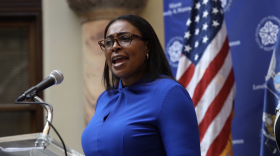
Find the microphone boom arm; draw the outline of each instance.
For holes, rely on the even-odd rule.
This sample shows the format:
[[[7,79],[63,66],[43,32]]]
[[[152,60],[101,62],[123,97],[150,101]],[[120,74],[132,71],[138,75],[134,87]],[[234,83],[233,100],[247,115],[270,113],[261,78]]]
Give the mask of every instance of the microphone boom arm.
[[[47,121],[43,130],[42,134],[40,138],[37,138],[37,142],[36,140],[35,145],[37,147],[42,147],[46,148],[49,144],[49,143],[45,141],[47,136],[49,135],[50,130],[53,117],[53,109],[52,105],[49,104],[44,102],[43,100],[36,95],[35,95],[30,99],[35,102],[20,102],[24,99],[20,97],[25,97],[23,93],[23,95],[18,98],[15,102],[15,104],[40,104],[47,112],[47,118],[46,116]]]
[[[47,121],[50,121],[48,122],[46,122],[46,124],[44,128],[42,133],[46,135],[48,135],[50,130],[50,128],[49,122],[51,123],[52,123],[53,115],[53,110],[51,106],[49,105],[41,104],[42,107],[45,108],[46,112],[47,110]],[[34,97],[34,101],[37,102],[44,103],[44,101],[42,99],[35,95]]]

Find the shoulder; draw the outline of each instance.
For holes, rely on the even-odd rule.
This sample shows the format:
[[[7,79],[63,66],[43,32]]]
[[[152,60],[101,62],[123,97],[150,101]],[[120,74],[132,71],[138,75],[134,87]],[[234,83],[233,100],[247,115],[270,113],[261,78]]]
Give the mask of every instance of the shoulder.
[[[177,89],[187,93],[186,89],[179,83],[176,81],[172,79],[166,78],[160,78],[154,81],[154,82],[157,88],[157,89],[162,90],[166,90],[164,91],[169,92],[171,90],[175,89],[175,90]]]
[[[189,99],[190,99],[189,94],[185,88],[179,83],[176,81],[172,79],[166,78],[159,78],[154,81],[149,83],[148,86],[149,86],[146,90],[145,92],[150,93],[148,94],[149,98],[151,95],[154,100],[155,98],[163,102],[164,101],[168,99],[179,98],[181,99],[183,97]]]
[[[99,105],[100,108],[99,103],[106,103],[112,99],[117,93],[116,94],[117,90],[115,90],[117,89],[108,91],[106,90],[101,93],[98,98],[96,102],[96,109]]]
[[[194,106],[191,98],[189,94],[185,88],[182,85],[175,81],[171,79],[172,80],[162,80],[162,86],[159,87],[165,86],[164,87],[166,88],[164,92],[161,96],[162,98],[161,104],[161,108],[159,114],[159,118],[161,118],[167,114],[170,113],[171,117],[174,112],[181,114],[181,115],[186,113],[191,115],[195,117],[196,116],[195,113]]]
[[[106,90],[102,92],[99,96],[97,100],[97,102],[101,99],[105,98],[106,100],[105,96],[106,98],[108,96],[108,92]]]
[[[108,90],[106,90],[102,92],[99,96],[98,100],[103,98],[108,99],[109,99],[116,95],[117,93],[118,95],[118,89],[114,89],[112,90],[106,91]]]
[[[161,95],[163,102],[162,100],[162,104],[166,103],[167,104],[173,104],[177,105],[181,103],[181,104],[185,105],[187,102],[191,106],[193,107],[192,101],[190,96],[187,90],[181,84],[176,81],[172,79],[166,78],[161,78],[156,80],[156,92],[157,92]]]
[[[178,82],[170,78],[162,77],[161,77],[157,79],[152,82],[149,83],[153,84],[154,83],[158,85],[165,85],[163,84],[169,85],[173,85],[180,84]]]

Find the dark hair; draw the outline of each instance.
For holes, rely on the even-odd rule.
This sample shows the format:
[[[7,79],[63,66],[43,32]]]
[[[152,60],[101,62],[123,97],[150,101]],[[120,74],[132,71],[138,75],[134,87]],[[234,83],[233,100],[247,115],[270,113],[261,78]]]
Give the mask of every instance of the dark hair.
[[[110,21],[108,25],[106,26],[104,34],[104,38],[106,38],[107,31],[110,26],[110,25],[119,20],[123,20],[129,22],[136,27],[137,27],[140,32],[142,37],[147,40],[148,40],[148,47],[150,48],[149,55],[149,60],[148,58],[147,63],[146,76],[144,82],[150,82],[162,77],[166,77],[175,80],[170,69],[170,67],[165,55],[164,51],[154,30],[152,27],[146,20],[139,16],[133,15],[122,15],[115,19]],[[105,60],[105,63],[103,75],[103,82],[105,87],[107,91],[109,91],[118,87],[118,85],[120,78],[116,77],[112,72],[111,75],[111,80],[110,77],[109,68],[107,63]]]

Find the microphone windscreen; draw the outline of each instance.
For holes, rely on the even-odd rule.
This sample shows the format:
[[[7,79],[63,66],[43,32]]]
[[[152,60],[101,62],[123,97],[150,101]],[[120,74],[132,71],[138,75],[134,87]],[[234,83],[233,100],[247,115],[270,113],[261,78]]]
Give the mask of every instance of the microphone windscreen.
[[[61,71],[57,70],[53,70],[50,74],[50,76],[51,76],[55,79],[55,83],[56,85],[61,83],[64,79],[63,73]]]

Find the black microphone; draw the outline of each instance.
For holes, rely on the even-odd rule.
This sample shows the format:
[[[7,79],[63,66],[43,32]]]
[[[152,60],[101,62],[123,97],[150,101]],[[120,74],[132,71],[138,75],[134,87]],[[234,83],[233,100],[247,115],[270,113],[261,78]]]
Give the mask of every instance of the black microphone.
[[[40,92],[49,87],[53,85],[55,85],[59,84],[63,81],[64,77],[62,72],[58,70],[53,70],[47,78],[35,86],[31,87],[31,88],[24,92],[24,94],[18,97],[16,101],[22,101],[31,99],[32,97],[36,95]]]

